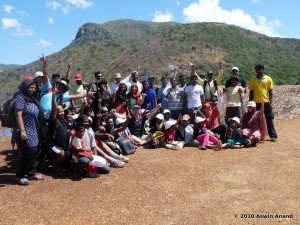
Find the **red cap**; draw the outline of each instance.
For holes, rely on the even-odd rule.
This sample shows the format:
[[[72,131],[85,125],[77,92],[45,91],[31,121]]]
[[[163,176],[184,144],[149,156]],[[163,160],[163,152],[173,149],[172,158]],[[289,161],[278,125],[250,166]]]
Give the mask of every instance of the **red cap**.
[[[29,75],[27,75],[23,77],[23,80],[33,80],[33,77]]]
[[[76,74],[75,76],[75,80],[77,80],[82,81],[83,77],[82,74]]]
[[[206,103],[204,104],[203,105],[203,109],[206,110],[210,109],[211,107],[210,103]]]

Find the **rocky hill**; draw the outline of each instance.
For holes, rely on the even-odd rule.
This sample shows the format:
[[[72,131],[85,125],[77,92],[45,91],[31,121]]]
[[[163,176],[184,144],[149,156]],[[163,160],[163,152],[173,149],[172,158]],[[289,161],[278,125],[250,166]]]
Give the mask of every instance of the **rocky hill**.
[[[109,81],[113,81],[112,76],[117,72],[127,75],[139,65],[140,69],[141,79],[145,78],[149,73],[159,76],[164,73],[169,73],[168,64],[173,63],[182,69],[182,73],[188,73],[187,66],[189,61],[194,62],[198,71],[206,71],[210,70],[217,71],[216,61],[223,60],[225,64],[224,73],[224,80],[229,77],[231,67],[235,65],[239,67],[241,75],[248,80],[254,73],[253,66],[258,63],[265,64],[267,74],[271,75],[277,85],[288,84],[299,84],[300,76],[300,40],[296,39],[273,38],[231,25],[216,23],[196,23],[190,24],[168,23],[158,23],[128,20],[118,20],[102,24],[88,23],[81,26],[70,45],[58,52],[48,56],[49,60],[48,67],[50,75],[57,72],[64,75],[66,71],[66,66],[70,61],[73,65],[72,74],[79,72],[83,73],[86,81],[91,81],[95,71],[99,70],[103,72]],[[41,69],[41,64],[38,60],[27,65],[15,68],[6,69],[0,73],[0,82],[6,84],[0,92],[0,99],[5,99],[13,92],[24,75],[32,74]]]

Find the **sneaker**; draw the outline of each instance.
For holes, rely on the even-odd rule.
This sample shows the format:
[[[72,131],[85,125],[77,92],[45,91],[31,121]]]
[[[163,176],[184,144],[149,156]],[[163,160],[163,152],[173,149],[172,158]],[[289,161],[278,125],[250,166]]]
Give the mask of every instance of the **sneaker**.
[[[121,155],[120,154],[119,160],[120,160],[124,162],[128,162],[129,160],[129,158],[125,156]]]
[[[32,176],[28,176],[28,180],[36,180],[37,181],[44,180],[44,177],[41,175],[36,175]]]
[[[118,160],[114,160],[110,162],[110,166],[112,167],[121,168],[125,165],[125,162]]]
[[[204,146],[199,146],[199,149],[202,150],[206,150],[208,149]]]
[[[89,172],[88,175],[89,178],[97,178],[101,175],[97,172]]]
[[[271,142],[276,142],[277,140],[277,138],[271,138]]]
[[[225,143],[223,144],[222,145],[222,149],[225,149],[231,147],[231,144],[229,143]]]
[[[24,186],[28,186],[29,184],[29,180],[26,178],[15,178],[16,182],[17,180],[18,185]]]

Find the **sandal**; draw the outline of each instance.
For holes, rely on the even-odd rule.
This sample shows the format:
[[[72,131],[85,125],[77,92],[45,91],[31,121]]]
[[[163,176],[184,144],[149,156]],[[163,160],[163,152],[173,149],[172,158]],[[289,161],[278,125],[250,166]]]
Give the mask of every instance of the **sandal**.
[[[36,180],[37,181],[44,180],[44,177],[40,175],[35,175],[33,176],[28,176],[28,179],[31,180]]]
[[[26,178],[16,178],[16,179],[18,183],[18,185],[26,186],[29,185],[29,180]]]

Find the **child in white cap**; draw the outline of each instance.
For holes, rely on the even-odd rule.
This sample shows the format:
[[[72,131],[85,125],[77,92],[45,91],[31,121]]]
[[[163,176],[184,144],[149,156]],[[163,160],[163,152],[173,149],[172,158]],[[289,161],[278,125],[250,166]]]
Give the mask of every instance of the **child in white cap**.
[[[249,138],[243,136],[242,131],[242,130],[240,127],[240,120],[238,117],[234,117],[229,119],[229,124],[227,132],[227,138],[226,143],[229,143],[231,148],[236,148],[249,147],[251,143],[249,139]]]

